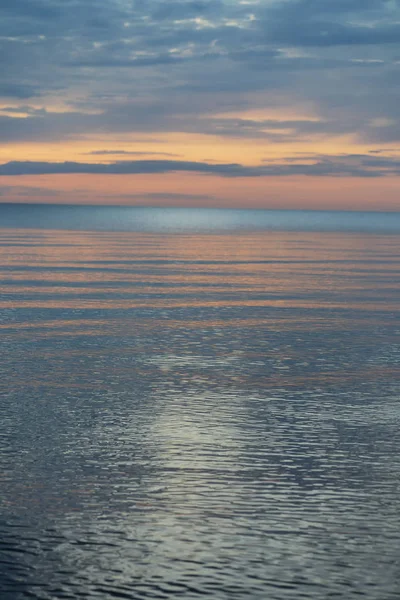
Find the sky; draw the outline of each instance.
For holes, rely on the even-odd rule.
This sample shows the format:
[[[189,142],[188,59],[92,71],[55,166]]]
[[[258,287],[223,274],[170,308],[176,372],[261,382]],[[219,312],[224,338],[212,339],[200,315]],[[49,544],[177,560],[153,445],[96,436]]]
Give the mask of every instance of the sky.
[[[400,210],[400,0],[1,0],[0,9],[0,202],[107,204],[371,210]]]

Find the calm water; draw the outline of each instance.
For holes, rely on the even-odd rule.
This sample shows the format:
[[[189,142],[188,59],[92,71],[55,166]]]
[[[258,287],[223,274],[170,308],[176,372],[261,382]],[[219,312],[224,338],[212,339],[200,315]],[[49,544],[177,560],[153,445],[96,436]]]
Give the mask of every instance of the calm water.
[[[177,211],[137,210],[112,213],[112,209],[63,209],[1,206],[0,211],[0,418],[0,600],[41,599],[193,599],[204,596],[219,600],[353,599],[396,600],[400,593],[400,317],[400,232],[398,215],[311,214],[287,213],[288,231],[284,231],[284,217],[258,212],[258,218],[241,211]]]

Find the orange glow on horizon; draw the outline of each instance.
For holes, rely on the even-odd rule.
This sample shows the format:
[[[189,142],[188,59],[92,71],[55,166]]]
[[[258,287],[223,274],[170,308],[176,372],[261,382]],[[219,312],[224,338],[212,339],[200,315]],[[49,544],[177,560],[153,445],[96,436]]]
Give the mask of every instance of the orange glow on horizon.
[[[394,211],[399,210],[398,177],[366,178],[320,177],[293,176],[287,177],[263,177],[233,178],[202,174],[179,173],[128,175],[111,175],[67,174],[8,177],[0,176],[0,186],[12,187],[6,196],[2,195],[2,202],[52,203],[169,206],[196,206],[246,208],[348,210],[373,210]],[[19,194],[18,189],[37,189],[35,195]],[[49,191],[41,195],[40,190]],[[12,192],[13,185],[16,191]]]
[[[168,172],[164,174],[115,175],[70,174],[23,176],[0,176],[0,185],[8,190],[0,196],[3,202],[27,202],[97,204],[199,206],[302,209],[399,210],[398,191],[398,177],[388,177],[276,176],[230,178],[219,175],[208,175],[192,172]],[[272,128],[269,133],[267,123],[265,136],[251,137],[251,130],[239,135],[209,135],[197,133],[159,132],[133,134],[129,133],[88,135],[64,140],[4,143],[0,148],[0,163],[14,161],[73,162],[106,164],[121,161],[156,160],[207,162],[211,164],[236,163],[245,166],[256,166],[268,164],[293,164],[293,161],[310,164],[318,160],[318,155],[335,156],[350,154],[368,154],[372,146],[357,141],[350,135],[315,134],[299,135],[290,131],[290,121],[319,121],[311,107],[277,107],[215,113],[207,118],[223,120],[237,119],[257,121],[269,120],[285,122],[281,126],[285,132],[281,142],[267,135],[278,132]],[[66,110],[58,106],[56,111]]]

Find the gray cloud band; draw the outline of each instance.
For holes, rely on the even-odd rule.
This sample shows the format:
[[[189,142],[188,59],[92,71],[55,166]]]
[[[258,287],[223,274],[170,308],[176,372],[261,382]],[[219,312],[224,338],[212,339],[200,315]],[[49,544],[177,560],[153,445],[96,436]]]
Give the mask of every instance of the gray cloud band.
[[[271,143],[290,140],[291,136],[269,135],[249,123],[213,121],[209,116],[215,113],[273,106],[291,107],[307,103],[321,120],[320,133],[354,135],[358,141],[385,143],[400,140],[399,110],[400,100],[399,73],[400,1],[364,0],[292,0],[254,3],[217,0],[137,0],[133,3],[113,0],[6,0],[0,5],[0,98],[26,104],[26,100],[49,107],[62,103],[66,112],[37,114],[30,107],[27,119],[0,117],[0,141],[49,141],[100,133],[173,131],[228,136],[266,137]],[[295,128],[292,138],[315,132],[306,124]]]
[[[354,155],[331,156],[318,155],[314,159],[310,158],[305,162],[298,158],[292,158],[290,163],[273,163],[256,166],[247,166],[235,163],[225,164],[212,164],[205,162],[162,160],[119,161],[108,164],[68,162],[58,163],[47,162],[15,161],[0,165],[0,176],[43,175],[72,174],[136,175],[141,174],[159,174],[171,172],[189,172],[210,175],[217,175],[225,177],[257,177],[302,175],[307,176],[366,177],[373,177],[396,176],[400,174],[400,158],[371,155]]]

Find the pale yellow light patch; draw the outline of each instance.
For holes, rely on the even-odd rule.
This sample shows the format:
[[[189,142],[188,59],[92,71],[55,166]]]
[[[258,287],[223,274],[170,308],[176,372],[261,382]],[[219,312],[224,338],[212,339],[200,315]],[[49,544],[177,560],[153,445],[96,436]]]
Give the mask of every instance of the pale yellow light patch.
[[[320,119],[315,113],[312,106],[305,104],[302,106],[287,106],[283,107],[279,106],[279,99],[276,100],[277,106],[272,105],[267,107],[261,107],[252,109],[217,112],[212,116],[215,118],[237,118],[248,119],[256,121],[271,120],[285,121],[288,120],[304,120],[319,121]]]
[[[157,134],[151,134],[139,136],[128,134],[115,137],[93,136],[89,139],[75,140],[65,140],[61,143],[10,143],[0,147],[0,162],[6,162],[15,160],[22,161],[26,160],[59,162],[70,161],[96,163],[106,163],[123,160],[155,159],[197,161],[215,161],[224,163],[237,162],[250,165],[258,163],[264,156],[267,147],[266,143],[247,139],[228,139],[217,136],[210,136],[197,134],[169,133]],[[133,153],[134,154],[114,154],[94,155],[88,153],[100,150],[115,150]],[[164,156],[165,153],[173,156]],[[143,155],[134,153],[144,153]]]

